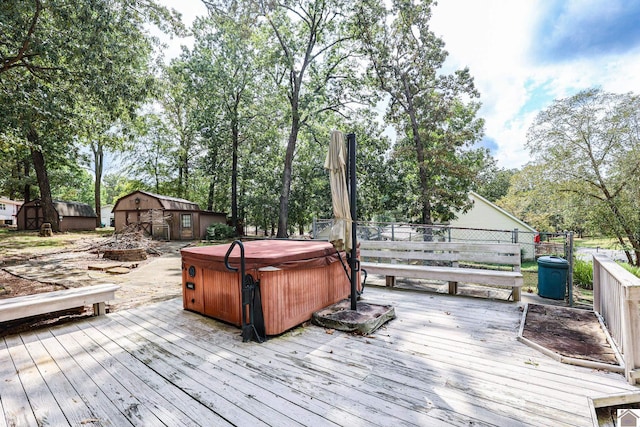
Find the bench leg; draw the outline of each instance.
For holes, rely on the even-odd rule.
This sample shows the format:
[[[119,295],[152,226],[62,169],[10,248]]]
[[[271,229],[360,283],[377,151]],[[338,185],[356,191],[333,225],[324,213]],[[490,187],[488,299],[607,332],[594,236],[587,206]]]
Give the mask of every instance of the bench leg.
[[[452,295],[456,295],[457,293],[458,282],[449,281],[449,294]]]
[[[519,287],[513,287],[512,289],[513,301],[515,302],[519,302],[521,299],[521,288]]]
[[[396,277],[394,276],[386,276],[385,278],[387,287],[394,287],[396,283]]]
[[[106,307],[105,302],[100,302],[98,303],[94,303],[93,306],[93,315],[96,316],[105,315],[106,313]]]

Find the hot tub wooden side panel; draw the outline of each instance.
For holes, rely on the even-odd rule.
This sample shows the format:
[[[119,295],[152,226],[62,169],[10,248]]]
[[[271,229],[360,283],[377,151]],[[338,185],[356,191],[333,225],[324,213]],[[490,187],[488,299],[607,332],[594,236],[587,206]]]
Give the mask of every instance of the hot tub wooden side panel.
[[[313,313],[325,307],[348,297],[350,292],[350,285],[339,262],[320,268],[292,270],[260,271],[260,286],[266,335],[277,335],[310,319]]]
[[[216,270],[203,269],[204,291],[204,309],[203,314],[219,319],[237,326],[241,326],[242,322],[241,315],[241,291],[239,273],[214,271]]]

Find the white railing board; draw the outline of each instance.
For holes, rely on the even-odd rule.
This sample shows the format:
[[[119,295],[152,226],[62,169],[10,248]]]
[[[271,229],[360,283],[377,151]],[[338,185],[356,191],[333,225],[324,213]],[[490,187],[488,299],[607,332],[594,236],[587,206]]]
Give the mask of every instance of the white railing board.
[[[604,255],[597,254],[593,256],[594,282],[594,310],[602,316],[613,339],[623,357],[625,365],[625,376],[630,384],[635,384],[640,374],[640,279],[635,276]]]

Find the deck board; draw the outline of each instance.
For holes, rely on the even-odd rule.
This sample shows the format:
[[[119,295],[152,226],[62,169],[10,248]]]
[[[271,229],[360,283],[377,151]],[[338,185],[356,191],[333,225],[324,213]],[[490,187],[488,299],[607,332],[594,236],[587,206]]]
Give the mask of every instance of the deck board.
[[[242,342],[238,328],[182,309],[181,298],[0,339],[0,427],[16,425],[176,425],[369,426],[408,425],[433,426],[583,426],[591,424],[588,399],[637,389],[627,384],[621,375],[558,363],[515,340],[521,315],[519,304],[488,300],[371,287],[365,293],[366,302],[392,304],[398,317],[370,336],[359,336],[312,326],[298,327],[262,344]]]
[[[117,371],[120,378],[125,378],[137,387],[144,387],[140,395],[154,406],[175,414],[179,421],[178,425],[214,425],[219,426],[232,425],[213,411],[194,399],[184,391],[175,386],[125,350],[105,334],[109,329],[96,329],[91,323],[76,325],[87,337],[100,346],[103,351],[108,354],[114,366],[118,366]],[[118,362],[119,366],[114,364]]]
[[[27,350],[48,388],[56,400],[66,419],[72,425],[82,425],[83,422],[93,419],[93,414],[68,380],[42,343],[35,334],[23,336],[23,341]]]

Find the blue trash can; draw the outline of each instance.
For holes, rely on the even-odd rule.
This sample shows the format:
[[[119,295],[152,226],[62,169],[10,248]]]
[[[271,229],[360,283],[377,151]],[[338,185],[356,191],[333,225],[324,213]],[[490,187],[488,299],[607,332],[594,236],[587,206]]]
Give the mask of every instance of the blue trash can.
[[[537,262],[538,266],[538,295],[545,298],[560,300],[564,299],[566,290],[567,274],[569,266],[569,262],[561,257],[553,256],[544,256],[539,258]]]

